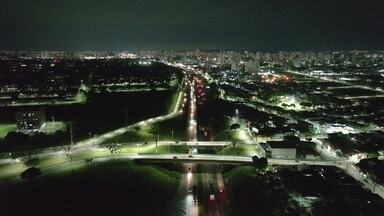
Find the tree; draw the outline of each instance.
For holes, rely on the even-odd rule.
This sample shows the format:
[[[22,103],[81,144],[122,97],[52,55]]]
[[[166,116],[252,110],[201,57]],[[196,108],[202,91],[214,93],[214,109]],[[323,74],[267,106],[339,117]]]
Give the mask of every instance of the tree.
[[[68,158],[72,159],[71,150],[71,146],[69,145],[65,146],[63,148],[64,153]]]
[[[32,167],[38,164],[39,162],[40,161],[38,157],[27,157],[25,161],[24,162],[25,165],[29,167]]]
[[[33,179],[42,174],[41,170],[39,168],[31,167],[29,168],[23,172],[21,174],[21,178],[25,180],[29,180]]]
[[[233,147],[236,147],[236,141],[233,141],[232,144]]]
[[[235,130],[240,129],[240,125],[236,123],[234,125],[233,123],[230,127],[230,130]]]
[[[267,168],[268,164],[267,158],[263,157],[259,159],[259,166],[261,170],[265,170]]]
[[[115,154],[120,151],[120,144],[114,143],[111,144],[107,147],[111,154],[111,155]]]
[[[255,164],[256,164],[259,158],[255,155],[253,156],[252,157],[252,163]]]
[[[18,132],[11,131],[6,135],[4,139],[7,145],[25,145],[27,144],[29,139],[28,135]]]
[[[257,170],[263,171],[267,168],[268,164],[268,162],[266,158],[264,157],[260,158],[259,159],[256,155],[252,157],[252,162],[254,166]]]
[[[22,152],[20,151],[16,151],[11,153],[11,157],[12,159],[16,159],[25,157],[29,157],[29,152],[24,152],[26,151]]]
[[[93,158],[86,158],[85,161],[88,165],[92,163],[93,162]]]
[[[31,143],[31,145],[36,146],[45,146],[47,143],[47,136],[43,133],[39,132],[37,133],[36,133],[32,136],[30,137]]]
[[[314,105],[312,103],[308,102],[300,102],[300,105],[303,106],[307,107],[311,107]]]

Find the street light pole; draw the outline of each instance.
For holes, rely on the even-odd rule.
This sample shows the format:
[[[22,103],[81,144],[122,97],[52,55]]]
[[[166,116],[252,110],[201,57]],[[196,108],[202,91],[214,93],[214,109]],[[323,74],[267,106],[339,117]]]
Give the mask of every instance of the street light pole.
[[[128,119],[127,111],[127,107],[125,104],[124,111],[124,118],[125,116],[124,120],[125,118],[124,125],[125,126],[127,126],[127,117]]]
[[[72,123],[69,123],[70,133],[70,144],[73,145],[73,136]]]
[[[158,153],[158,149],[157,146],[158,148],[159,134],[159,128],[157,131],[156,145],[156,154]]]

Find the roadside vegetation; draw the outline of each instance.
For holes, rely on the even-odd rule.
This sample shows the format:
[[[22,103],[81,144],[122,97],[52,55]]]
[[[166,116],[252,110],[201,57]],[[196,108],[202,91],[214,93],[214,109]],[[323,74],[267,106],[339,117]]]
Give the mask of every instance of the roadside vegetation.
[[[232,201],[233,209],[235,209],[237,215],[305,215],[304,211],[298,207],[295,201],[291,199],[288,193],[284,187],[281,179],[275,174],[269,171],[265,172],[260,172],[253,166],[238,166],[224,173],[224,179],[227,184],[226,186],[229,190],[229,196]]]

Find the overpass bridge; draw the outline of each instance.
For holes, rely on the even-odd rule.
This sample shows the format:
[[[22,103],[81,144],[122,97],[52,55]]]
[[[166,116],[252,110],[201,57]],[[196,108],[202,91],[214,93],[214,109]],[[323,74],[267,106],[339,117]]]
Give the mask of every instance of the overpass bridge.
[[[330,86],[325,89],[327,89],[331,90],[344,89],[357,88],[361,88],[361,86],[359,85],[347,85],[343,86]]]
[[[340,97],[338,98],[350,100],[351,99],[363,99],[378,98],[384,98],[384,95],[369,95],[365,96],[352,96]]]
[[[191,156],[186,154],[160,154],[162,155],[154,154],[139,154],[139,155],[132,157],[132,159],[144,162],[176,162],[180,163],[189,162],[211,163],[213,162],[217,163],[232,164],[251,164],[253,159],[249,156],[238,156],[216,155],[208,155],[200,154]],[[268,158],[268,165],[297,165],[320,166],[337,166],[346,165],[352,163],[345,159],[335,159],[331,160],[317,159],[311,160],[289,159],[282,159]]]
[[[224,147],[232,144],[232,142],[222,141],[180,141],[177,143],[171,145],[185,145],[191,147],[200,147],[198,146],[205,147]],[[166,141],[162,141],[164,142],[158,142],[161,143],[170,143]]]

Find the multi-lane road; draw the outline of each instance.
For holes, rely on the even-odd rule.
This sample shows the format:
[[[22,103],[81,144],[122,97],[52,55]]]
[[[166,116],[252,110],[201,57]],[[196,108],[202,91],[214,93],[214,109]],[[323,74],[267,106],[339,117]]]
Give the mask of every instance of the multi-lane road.
[[[197,141],[197,129],[196,110],[197,112],[196,104],[195,85],[194,79],[193,78],[189,80],[190,90],[189,104],[188,123],[188,130],[187,128],[188,136],[188,140],[191,141]]]
[[[195,173],[196,169],[196,165],[193,163],[185,163],[181,165],[183,170],[182,176],[178,190],[176,195],[173,201],[166,209],[164,215],[181,216],[185,215],[198,216],[201,209],[198,204],[198,202],[195,202],[193,193],[192,188],[193,190],[194,185],[197,185],[197,176]]]
[[[220,164],[209,164],[183,163],[183,169],[184,171],[181,182],[174,200],[167,208],[165,212],[166,215],[180,216],[184,215],[193,216],[203,215],[212,216],[218,216],[231,215],[231,211],[224,183]]]
[[[221,165],[216,163],[211,164],[201,164],[200,166],[201,180],[198,185],[198,190],[200,191],[199,196],[200,202],[203,207],[203,215],[213,216],[217,216],[232,215],[229,203],[228,196],[226,195],[227,191],[225,187],[223,178],[222,173]]]
[[[226,192],[221,170],[219,164],[215,163],[211,163],[197,164],[196,161],[200,160],[200,162],[208,159],[197,155],[193,156],[189,154],[187,155],[177,155],[161,156],[161,158],[141,158],[144,160],[157,162],[169,160],[182,162],[184,160],[183,166],[185,171],[176,197],[176,201],[172,204],[171,209],[174,209],[174,215],[215,215],[219,216],[224,215],[230,215],[229,206],[229,202],[225,194]],[[205,147],[223,147],[229,145],[229,142],[198,142],[197,129],[197,120],[196,116],[197,108],[196,104],[197,100],[195,86],[195,78],[192,73],[191,75],[187,75],[189,78],[190,93],[189,97],[188,120],[187,132],[189,141],[184,144],[193,148],[202,146]]]

